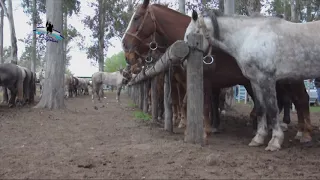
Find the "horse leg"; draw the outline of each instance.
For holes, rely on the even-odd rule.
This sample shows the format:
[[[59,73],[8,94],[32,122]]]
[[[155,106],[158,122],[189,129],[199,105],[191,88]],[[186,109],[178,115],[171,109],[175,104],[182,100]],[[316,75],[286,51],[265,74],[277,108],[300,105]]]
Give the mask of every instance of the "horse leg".
[[[11,108],[15,106],[15,102],[18,91],[18,90],[15,86],[14,88],[10,88],[9,91],[11,92],[7,94],[9,94],[8,97],[9,95],[9,100],[8,107]]]
[[[203,80],[205,81],[203,85],[204,89],[204,93],[203,110],[203,117],[204,135],[204,140],[205,144],[208,144],[208,136],[210,135],[211,131],[210,115],[211,107],[211,99],[212,87],[210,81],[209,81],[205,79]]]
[[[257,117],[257,125],[258,129],[256,134],[249,144],[249,146],[259,146],[263,144],[264,142],[265,137],[268,135],[267,127],[266,112],[266,107],[264,103],[264,99],[263,96],[264,94],[262,89],[259,84],[255,82],[251,82],[252,89],[254,93],[253,95],[254,95],[256,110],[255,112]]]
[[[277,96],[279,112],[280,114],[283,109],[284,111],[283,122],[281,122],[281,127],[283,131],[287,131],[288,127],[288,123],[289,124],[291,120],[290,119],[290,105],[291,103],[290,98],[288,94],[288,92],[286,92],[286,89],[290,89],[291,88],[287,86],[289,85],[283,82],[282,83],[277,82],[276,88],[277,92]]]
[[[298,118],[298,131],[295,137],[295,139],[299,139],[301,143],[310,143],[312,140],[311,134],[312,130],[311,122],[310,121],[309,100],[309,96],[305,88],[303,80],[298,82],[295,82],[291,84],[292,88],[290,88],[295,90],[292,93],[292,99],[295,106],[296,106]]]
[[[2,104],[8,104],[8,96],[7,87],[3,86],[2,88],[3,92],[3,99]]]
[[[116,98],[117,102],[120,102],[120,95],[122,87],[122,82],[121,84],[117,86],[117,97]]]
[[[258,129],[256,136],[252,140],[249,146],[258,146],[264,144],[264,138],[268,135],[267,126],[267,119],[269,119],[271,123],[272,131],[272,138],[269,142],[265,150],[275,151],[280,149],[284,138],[284,135],[279,122],[278,117],[278,111],[276,93],[276,81],[261,73],[260,79],[256,81],[251,78],[251,82],[252,88],[254,92],[257,105]],[[264,83],[258,83],[262,81]]]
[[[23,85],[24,85],[23,81],[25,80],[20,79],[18,80],[16,86],[17,84],[17,93],[18,97],[17,100],[17,104],[18,106],[22,106],[23,104],[23,94],[24,90]]]
[[[254,103],[254,105],[252,110],[250,114],[250,119],[252,123],[253,133],[254,134],[256,134],[258,124],[257,123],[257,107],[253,92],[251,85],[252,84],[245,84],[244,86],[247,92],[251,97]]]
[[[219,110],[219,106],[218,108],[219,101],[219,97],[220,89],[214,90],[215,91],[211,91],[211,98],[208,99],[211,100],[211,104],[210,102],[212,113],[212,132],[216,134],[221,132],[220,127],[220,122],[221,124]]]

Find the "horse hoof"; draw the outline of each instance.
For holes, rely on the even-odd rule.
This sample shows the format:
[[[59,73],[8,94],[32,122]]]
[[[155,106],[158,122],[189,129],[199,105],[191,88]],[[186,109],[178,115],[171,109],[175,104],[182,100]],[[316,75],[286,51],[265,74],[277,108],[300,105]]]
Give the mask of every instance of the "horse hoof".
[[[302,136],[302,132],[298,131],[295,137],[294,138],[294,139],[299,140],[301,140]]]
[[[183,124],[179,124],[178,128],[181,129],[187,127]]]
[[[15,106],[13,104],[9,104],[8,107],[11,108]]]
[[[285,123],[281,123],[280,126],[282,130],[282,131],[286,132],[288,129],[288,125]]]
[[[267,147],[264,149],[267,151],[277,151],[281,149],[281,144],[283,140],[282,141],[281,137],[278,137],[274,136],[269,142]]]
[[[307,141],[309,142],[303,142],[302,145],[303,147],[307,147],[308,148],[313,146],[315,144],[311,141]]]
[[[275,151],[279,151],[281,147],[279,146],[272,145],[268,145],[265,149],[267,151],[271,151],[271,152]]]
[[[221,130],[217,128],[212,128],[212,131],[210,131],[214,134],[218,134],[221,133]]]
[[[310,137],[304,137],[303,135],[300,139],[300,143],[307,143],[312,141],[312,138]]]
[[[259,143],[254,140],[252,140],[248,145],[248,146],[253,147],[257,147],[262,145],[264,143]]]

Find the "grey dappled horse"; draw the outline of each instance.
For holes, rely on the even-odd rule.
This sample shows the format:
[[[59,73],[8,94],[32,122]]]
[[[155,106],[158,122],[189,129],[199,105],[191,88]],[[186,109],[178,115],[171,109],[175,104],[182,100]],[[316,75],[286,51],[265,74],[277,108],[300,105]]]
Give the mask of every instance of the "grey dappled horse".
[[[120,100],[120,95],[122,87],[124,83],[123,83],[126,78],[122,76],[122,70],[114,72],[111,73],[107,72],[97,72],[92,75],[92,100],[94,103],[94,98],[95,94],[97,96],[99,101],[101,101],[100,98],[101,95],[104,96],[102,85],[109,85],[116,86],[117,88],[117,95],[116,99],[118,103]]]
[[[24,96],[23,88],[24,84],[24,80],[26,76],[26,72],[23,69],[16,65],[11,63],[3,63],[5,64],[0,64],[0,84],[3,88],[3,102],[6,103],[8,102],[9,107],[13,107],[16,103],[16,96],[17,98],[17,105],[21,106],[22,104],[23,106]],[[7,89],[9,89],[10,93],[9,102],[8,99],[8,94]]]
[[[204,36],[202,52],[210,52],[212,47],[221,49],[235,58],[244,76],[249,79],[256,99],[258,120],[258,131],[248,146],[259,146],[263,144],[264,140],[268,133],[267,128],[267,119],[271,122],[272,132],[272,138],[269,142],[266,150],[274,151],[280,149],[283,142],[284,136],[278,117],[278,109],[276,95],[276,81],[284,79],[311,79],[320,76],[320,31],[318,31],[320,27],[320,22],[294,23],[275,17],[250,17],[238,15],[226,16],[215,14],[215,23],[213,24],[210,17],[199,15],[194,11],[192,14],[192,19],[186,31],[185,37],[187,40],[189,33],[200,33]],[[212,38],[214,33],[219,34],[219,38]],[[303,137],[300,141],[304,141]]]

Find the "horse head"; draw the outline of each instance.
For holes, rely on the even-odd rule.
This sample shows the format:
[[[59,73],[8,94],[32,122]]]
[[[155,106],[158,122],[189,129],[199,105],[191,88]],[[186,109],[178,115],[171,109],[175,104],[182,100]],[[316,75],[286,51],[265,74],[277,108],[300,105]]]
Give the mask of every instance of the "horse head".
[[[139,47],[148,38],[154,33],[156,32],[156,23],[155,19],[154,14],[151,7],[149,6],[150,0],[144,0],[142,4],[138,6],[136,10],[132,16],[126,31],[122,39],[122,46],[128,61],[129,64],[130,62],[131,61],[135,61],[132,59],[136,59],[136,54],[135,52]],[[153,46],[154,49],[157,45],[156,42],[155,42],[150,41],[150,48]]]
[[[215,10],[207,12],[207,11],[203,12],[202,14],[198,14],[194,9],[193,11],[191,20],[186,30],[184,37],[184,41],[188,43],[188,38],[191,33],[197,33],[201,34],[205,37],[204,38],[202,42],[202,51],[207,54],[204,58],[204,63],[209,64],[213,63],[213,57],[211,56],[212,52],[212,48],[213,48],[210,42],[210,39],[213,38],[219,40],[220,38],[219,28],[217,18],[217,16],[219,16],[222,14],[218,11],[215,11]],[[207,63],[208,57],[210,62],[211,63]]]

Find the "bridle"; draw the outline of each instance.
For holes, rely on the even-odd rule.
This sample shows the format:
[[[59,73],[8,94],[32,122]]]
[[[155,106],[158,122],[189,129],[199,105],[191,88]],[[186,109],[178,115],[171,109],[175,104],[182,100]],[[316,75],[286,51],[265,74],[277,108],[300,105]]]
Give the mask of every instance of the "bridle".
[[[202,29],[205,37],[207,40],[209,44],[209,49],[207,55],[203,57],[203,63],[209,65],[213,63],[214,61],[214,59],[212,55],[211,56],[212,52],[212,49],[213,45],[211,43],[209,31],[204,21],[204,18],[199,18],[199,21],[198,28]],[[210,61],[208,62],[206,61],[209,57]]]
[[[148,6],[148,7],[141,23],[138,29],[135,33],[125,32],[125,34],[133,37],[141,42],[141,44],[145,45],[149,47],[149,51],[148,51],[147,55],[143,55],[136,50],[136,48],[132,48],[135,49],[134,52],[134,53],[138,55],[140,58],[138,58],[140,63],[142,63],[140,57],[145,59],[145,62],[150,63],[153,61],[152,52],[156,51],[159,48],[165,49],[168,47],[164,46],[159,46],[159,45],[156,41],[156,34],[157,30],[156,21],[152,7],[153,6]],[[139,33],[142,31],[144,24],[145,21],[148,16],[149,12],[152,21],[154,25],[154,31],[151,36],[151,40],[152,39],[150,43],[144,43],[142,42],[146,39],[142,39],[139,37]],[[129,52],[132,52],[130,48]],[[163,32],[162,29],[161,31]]]

